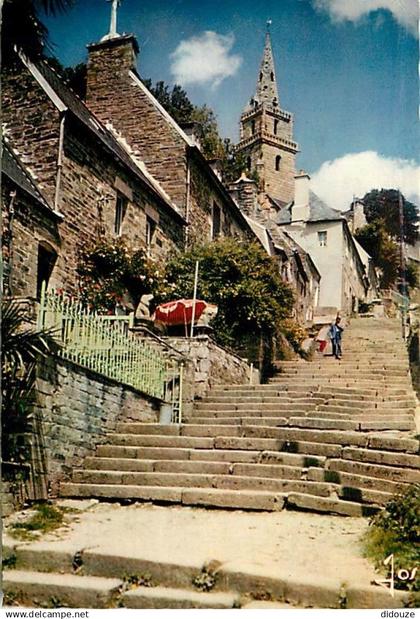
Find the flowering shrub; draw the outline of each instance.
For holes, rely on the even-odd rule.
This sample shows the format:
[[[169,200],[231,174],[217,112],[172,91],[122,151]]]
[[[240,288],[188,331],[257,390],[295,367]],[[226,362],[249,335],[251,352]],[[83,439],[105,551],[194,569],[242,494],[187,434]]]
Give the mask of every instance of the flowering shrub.
[[[122,238],[114,240],[108,240],[102,239],[93,246],[81,253],[77,270],[80,278],[79,282],[81,299],[92,309],[102,312],[114,313],[116,305],[125,305],[130,302],[136,308],[143,294],[151,294],[162,293],[165,289],[165,280],[162,270],[157,263],[148,258],[143,248],[135,249],[129,249]]]
[[[303,341],[307,336],[306,330],[294,320],[290,318],[286,318],[288,319],[283,320],[280,327],[280,331],[286,338],[295,351],[298,352],[300,348]]]

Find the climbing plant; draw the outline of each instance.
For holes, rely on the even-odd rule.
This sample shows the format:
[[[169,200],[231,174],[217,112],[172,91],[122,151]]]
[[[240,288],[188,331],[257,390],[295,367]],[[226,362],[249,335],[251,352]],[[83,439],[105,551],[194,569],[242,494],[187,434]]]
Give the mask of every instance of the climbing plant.
[[[143,294],[161,294],[165,292],[166,279],[164,278],[162,266],[148,257],[145,248],[129,248],[123,239],[119,238],[115,240],[101,239],[80,254],[77,270],[79,276],[80,298],[89,308],[99,312],[113,313],[118,305],[132,309],[136,308]]]

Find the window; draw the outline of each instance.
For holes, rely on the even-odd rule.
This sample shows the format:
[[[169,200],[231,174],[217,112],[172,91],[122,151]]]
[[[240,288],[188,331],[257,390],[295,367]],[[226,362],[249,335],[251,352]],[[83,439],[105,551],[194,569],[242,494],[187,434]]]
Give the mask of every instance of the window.
[[[261,72],[260,71],[259,77],[259,81],[262,81],[263,77],[263,73]]]
[[[256,126],[255,124],[255,120],[252,120],[251,123],[251,131],[252,135],[255,134],[255,130]]]
[[[116,207],[115,212],[114,231],[117,236],[120,236],[122,232],[122,224],[126,213],[127,205],[127,198],[117,192]]]
[[[319,245],[322,246],[327,246],[327,231],[319,231],[318,233],[318,237]]]
[[[277,135],[278,129],[278,125],[279,121],[276,119],[274,121],[274,127],[273,129],[274,135]]]
[[[37,278],[37,288],[36,293],[38,300],[41,296],[42,283],[43,285],[44,281],[47,288],[57,257],[57,254],[51,246],[44,244],[40,244],[38,247]]]
[[[156,230],[156,225],[155,221],[148,216],[146,216],[146,242],[147,254],[149,257],[151,249],[154,235]]]
[[[215,203],[213,203],[212,226],[212,238],[213,240],[220,236],[221,228],[221,210],[219,206]]]
[[[249,155],[246,160],[247,170],[250,171],[251,169],[251,158]]]
[[[274,81],[274,74],[272,71],[270,74],[271,81]]]
[[[278,171],[280,170],[281,161],[281,157],[279,154],[275,159],[275,170]]]

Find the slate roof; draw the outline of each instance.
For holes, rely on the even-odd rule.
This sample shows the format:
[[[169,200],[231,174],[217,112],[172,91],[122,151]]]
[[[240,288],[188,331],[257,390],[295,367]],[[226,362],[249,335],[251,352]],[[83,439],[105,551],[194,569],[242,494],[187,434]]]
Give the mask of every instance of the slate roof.
[[[309,194],[309,202],[310,214],[307,222],[333,221],[342,220],[343,216],[342,212],[331,208],[324,203],[314,192],[310,191]],[[281,210],[278,214],[276,220],[277,224],[287,224],[291,223],[291,210],[294,204],[294,201]]]
[[[63,111],[69,111],[116,157],[156,196],[156,195],[179,217],[184,218],[162,189],[157,186],[157,181],[153,182],[144,173],[131,155],[121,144],[111,131],[104,126],[94,115],[77,95],[65,84],[63,80],[44,60],[34,64],[22,57],[24,63],[39,82],[46,81],[42,85],[49,87],[54,103]]]
[[[42,194],[34,180],[18,156],[4,140],[3,145],[1,167],[2,174],[6,176],[18,187],[28,194],[44,207],[54,213],[50,206]]]

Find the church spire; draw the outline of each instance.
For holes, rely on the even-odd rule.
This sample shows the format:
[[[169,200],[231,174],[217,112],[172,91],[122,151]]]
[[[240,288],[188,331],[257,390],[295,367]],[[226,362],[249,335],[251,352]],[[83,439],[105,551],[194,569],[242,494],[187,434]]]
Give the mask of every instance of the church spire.
[[[275,108],[279,108],[279,100],[276,80],[274,62],[271,41],[270,27],[272,22],[268,20],[265,40],[265,44],[263,56],[261,63],[254,100],[257,104],[261,104],[265,103]]]

